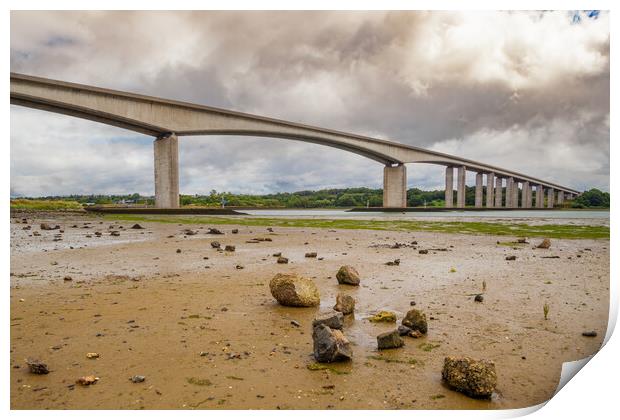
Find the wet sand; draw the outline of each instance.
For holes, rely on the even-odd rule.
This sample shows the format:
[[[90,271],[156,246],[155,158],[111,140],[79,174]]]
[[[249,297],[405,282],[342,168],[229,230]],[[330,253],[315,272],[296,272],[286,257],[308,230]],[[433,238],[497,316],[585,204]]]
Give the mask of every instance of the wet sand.
[[[207,226],[143,223],[144,230],[128,230],[132,223],[106,221],[91,215],[34,215],[27,216],[31,230],[22,230],[21,215],[11,221],[11,409],[166,409],[170,408],[229,409],[258,408],[277,409],[432,409],[436,408],[473,409],[520,408],[540,403],[551,397],[559,381],[562,362],[580,359],[598,351],[605,335],[609,302],[609,240],[553,240],[550,250],[532,249],[538,239],[516,249],[505,244],[509,237],[409,232],[280,228],[218,226],[226,235],[207,235]],[[333,370],[310,371],[306,365],[313,363],[311,322],[319,311],[332,309],[337,292],[349,293],[357,299],[355,316],[346,318],[344,332],[353,344],[353,362],[333,364]],[[490,400],[474,400],[445,387],[440,380],[445,355],[494,359],[498,375],[497,394]],[[375,335],[395,328],[397,324],[373,324],[364,318],[380,310],[393,310],[401,320],[413,302],[430,317],[427,337],[406,339],[404,348],[377,352]],[[277,272],[294,272],[314,279],[321,293],[321,308],[290,308],[279,306],[269,293],[268,282]],[[338,285],[334,275],[342,264],[354,265],[362,276],[361,287]],[[29,374],[25,359],[31,357],[46,361],[51,371],[48,375]],[[95,374],[100,380],[89,388],[74,384],[77,377]],[[62,226],[62,241],[52,241],[58,230],[40,231],[41,221]],[[214,240],[236,246],[236,252],[218,252],[209,245]],[[272,254],[280,251],[291,260],[288,265],[277,264]],[[474,303],[474,294],[482,292],[482,281],[487,284],[483,303]],[[396,242],[405,243],[418,242],[417,247],[389,248]],[[255,237],[270,237],[272,242],[245,243]],[[448,248],[421,256],[417,249]],[[550,303],[549,320],[543,320],[543,303]],[[145,375],[144,383],[131,383],[130,376]],[[599,335],[589,339],[580,333],[594,329]],[[324,260],[303,256],[313,250]],[[101,354],[98,359],[87,359],[88,351]],[[189,237],[182,232],[188,228],[199,232]],[[398,257],[400,266],[384,265]],[[517,255],[516,261],[505,261],[507,255]],[[110,230],[119,230],[121,236],[110,236]]]

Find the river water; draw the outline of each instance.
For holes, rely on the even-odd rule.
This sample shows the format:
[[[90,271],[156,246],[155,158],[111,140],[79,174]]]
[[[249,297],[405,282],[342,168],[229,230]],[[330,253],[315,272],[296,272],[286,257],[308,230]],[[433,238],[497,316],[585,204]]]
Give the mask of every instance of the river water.
[[[349,212],[345,210],[333,209],[268,209],[266,210],[242,210],[248,215],[260,217],[295,218],[357,219],[362,220],[423,220],[446,221],[478,221],[482,219],[488,221],[520,221],[537,224],[541,223],[609,225],[609,210],[547,210],[475,211],[462,211],[456,210],[452,211],[404,212]]]

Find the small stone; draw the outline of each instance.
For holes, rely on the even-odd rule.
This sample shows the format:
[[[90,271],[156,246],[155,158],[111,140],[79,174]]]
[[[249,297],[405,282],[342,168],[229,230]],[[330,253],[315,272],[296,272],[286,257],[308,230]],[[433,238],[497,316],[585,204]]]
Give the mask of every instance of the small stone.
[[[336,311],[340,312],[345,315],[352,314],[355,309],[355,301],[353,297],[349,295],[343,293],[339,293],[336,298],[336,305],[332,308]]]
[[[551,243],[550,239],[546,238],[541,242],[541,243],[537,245],[537,248],[543,249],[547,249],[550,248],[551,244]]]
[[[483,302],[484,298],[482,294],[477,294],[474,299],[475,302]]]
[[[595,337],[597,336],[597,332],[595,331],[584,331],[586,332],[582,332],[582,336],[587,337]]]
[[[316,360],[321,363],[348,360],[352,358],[352,351],[350,345],[350,343],[340,330],[333,330],[327,326],[321,324],[314,328],[313,329],[313,353]]]
[[[95,375],[87,375],[89,376],[84,376],[77,379],[76,383],[84,386],[88,386],[96,383],[99,379],[100,378],[93,376]]]
[[[41,361],[33,359],[27,359],[26,362],[28,366],[31,373],[40,375],[49,373],[49,370],[47,364]]]
[[[244,266],[239,264],[238,264],[234,267],[237,269],[244,269]]]
[[[275,257],[279,257],[283,254],[280,252],[276,252],[278,253],[273,253],[272,256]]]
[[[294,320],[290,320],[292,321],[290,322],[293,326],[298,327],[302,326],[301,325],[298,321]]]
[[[180,253],[183,251],[181,249],[177,249],[176,252],[176,253]]]
[[[237,229],[232,229],[231,233],[234,234],[238,234],[239,230]]]
[[[416,302],[414,301],[410,301],[410,306],[415,306],[416,304]]]
[[[226,245],[225,247],[225,251],[232,252],[234,252],[236,248],[234,245]]]
[[[397,330],[400,336],[408,336],[413,330],[407,326],[401,325],[399,326],[398,326]]]
[[[351,266],[345,265],[340,268],[336,275],[339,284],[359,285],[360,281],[360,276],[356,269]]]
[[[118,231],[111,231],[110,234],[111,236],[115,236],[116,237],[120,236],[120,232]]]
[[[512,256],[506,256],[505,260],[506,259],[508,261],[513,261],[517,259],[518,258],[514,255],[510,255]]]
[[[340,312],[332,312],[334,313],[325,314],[321,315],[312,322],[313,328],[317,327],[319,325],[325,325],[333,329],[338,329],[338,330],[342,329],[343,325],[344,315]]]
[[[444,360],[444,366],[442,372],[442,379],[452,388],[473,398],[490,398],[495,390],[497,383],[497,377],[494,362],[485,360],[476,360],[466,357],[462,358],[446,357]]]
[[[428,254],[429,251],[425,249],[421,249],[423,250],[419,250],[419,254],[423,254],[424,255]]]
[[[280,264],[288,264],[289,261],[288,258],[280,256],[279,258],[278,256],[277,263]]]
[[[317,256],[317,252],[307,252],[306,254],[305,252],[305,257],[308,258],[316,258]]]
[[[71,276],[64,276],[63,280],[66,281],[71,281],[73,280]]]
[[[221,245],[220,243],[216,241],[212,241],[210,244],[212,248],[218,249],[222,246]]]
[[[90,352],[85,354],[88,359],[96,359],[100,357],[100,353]]]
[[[140,383],[145,381],[145,376],[139,375],[135,375],[130,378],[131,382],[136,383]]]
[[[377,344],[379,350],[385,349],[398,348],[404,346],[404,341],[400,336],[398,330],[393,330],[393,331],[380,334],[377,337]]]
[[[130,228],[133,229],[144,229],[144,227],[143,227],[139,224],[135,223],[137,224],[135,224]]]
[[[402,325],[406,326],[412,329],[412,330],[416,330],[423,334],[426,334],[428,330],[426,315],[421,311],[417,309],[412,309],[407,312],[405,317],[402,321]]]
[[[207,233],[210,234],[219,235],[223,235],[224,233],[218,229],[214,228],[209,228]]]

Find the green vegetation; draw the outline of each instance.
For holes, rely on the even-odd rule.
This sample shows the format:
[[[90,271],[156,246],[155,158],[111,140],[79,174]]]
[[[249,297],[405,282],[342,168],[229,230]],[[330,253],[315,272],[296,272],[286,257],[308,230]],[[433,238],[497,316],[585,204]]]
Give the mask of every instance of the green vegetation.
[[[573,208],[610,208],[610,194],[596,189],[591,189],[586,191],[572,201],[570,203]]]
[[[548,303],[544,303],[543,308],[544,319],[546,320],[548,319],[548,315],[549,311],[550,308]]]
[[[208,386],[212,385],[212,383],[209,379],[205,379],[193,377],[191,377],[186,379],[188,383],[195,385],[202,386]]]
[[[407,364],[412,365],[416,365],[418,364],[423,365],[423,362],[420,361],[414,358],[411,358],[407,360],[403,360],[386,356],[378,355],[371,355],[366,357],[368,359],[380,361],[383,361],[387,363]]]
[[[203,216],[156,216],[111,214],[103,216],[105,219],[138,222],[152,222],[182,224],[236,225],[247,226],[292,227],[325,228],[330,229],[357,229],[403,231],[424,231],[446,233],[455,233],[489,235],[508,235],[518,237],[544,237],[560,239],[609,239],[609,226],[568,225],[530,225],[522,223],[464,222],[444,222],[392,220],[370,220],[324,219],[262,218]]]
[[[45,200],[23,199],[15,199],[10,201],[10,205],[11,209],[20,210],[45,210],[49,211],[72,210],[82,210],[82,205],[76,201],[54,200]]]
[[[436,348],[440,347],[440,344],[426,343],[422,343],[417,347],[426,352],[429,352]]]
[[[339,375],[344,374],[349,374],[350,372],[348,371],[340,370],[334,367],[327,364],[319,363],[311,363],[307,365],[307,369],[312,371],[323,370],[328,370],[334,373]]]
[[[377,323],[381,322],[392,323],[396,322],[396,316],[393,312],[385,311],[381,311],[371,317],[367,318],[371,322]]]

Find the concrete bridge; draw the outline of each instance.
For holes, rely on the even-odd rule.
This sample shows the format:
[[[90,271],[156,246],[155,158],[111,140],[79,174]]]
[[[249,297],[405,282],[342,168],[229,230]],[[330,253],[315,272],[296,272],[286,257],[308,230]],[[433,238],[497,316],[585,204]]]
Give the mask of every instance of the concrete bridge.
[[[457,168],[456,185],[456,209],[465,207],[465,187],[466,171],[476,172],[475,207],[500,208],[535,208],[551,207],[577,195],[579,191],[513,171],[458,157],[398,143],[280,120],[200,105],[25,75],[10,73],[10,100],[13,104],[81,118],[123,128],[155,137],[154,152],[155,203],[158,208],[179,208],[179,182],[178,137],[194,135],[233,135],[280,138],[319,144],[356,153],[384,164],[383,207],[407,207],[407,194],[406,163],[431,163],[446,166],[446,207],[454,207],[454,169]],[[483,177],[486,177],[486,199],[483,204]]]

